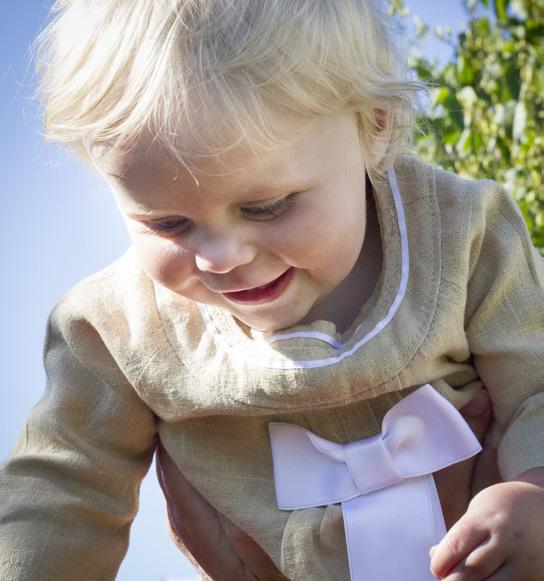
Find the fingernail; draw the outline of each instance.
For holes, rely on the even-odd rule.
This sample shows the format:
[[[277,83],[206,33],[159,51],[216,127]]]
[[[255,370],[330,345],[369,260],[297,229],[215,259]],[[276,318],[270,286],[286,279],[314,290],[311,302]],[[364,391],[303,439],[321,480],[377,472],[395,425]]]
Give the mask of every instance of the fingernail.
[[[429,551],[429,556],[431,559],[433,555],[436,550],[437,546],[438,545],[435,545],[431,547]]]

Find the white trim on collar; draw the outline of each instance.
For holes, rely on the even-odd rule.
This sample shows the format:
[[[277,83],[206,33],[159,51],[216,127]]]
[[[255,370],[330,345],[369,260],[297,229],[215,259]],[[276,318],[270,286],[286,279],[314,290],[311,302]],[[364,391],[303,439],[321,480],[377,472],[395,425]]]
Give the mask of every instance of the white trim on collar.
[[[401,275],[398,289],[395,298],[385,316],[367,333],[348,350],[341,353],[336,356],[322,359],[310,360],[290,361],[286,359],[257,359],[249,356],[229,343],[219,330],[208,312],[206,305],[198,304],[203,319],[208,329],[218,340],[225,347],[232,353],[251,363],[261,367],[279,369],[318,368],[336,364],[351,356],[386,327],[391,321],[405,296],[408,284],[409,274],[409,253],[408,234],[405,214],[399,187],[394,169],[390,168],[387,172],[394,201],[398,224],[401,246]],[[324,333],[312,331],[306,332],[297,332],[275,335],[268,338],[269,343],[296,338],[306,338],[324,341],[338,350],[347,345]],[[355,334],[361,329],[363,323],[356,328]]]

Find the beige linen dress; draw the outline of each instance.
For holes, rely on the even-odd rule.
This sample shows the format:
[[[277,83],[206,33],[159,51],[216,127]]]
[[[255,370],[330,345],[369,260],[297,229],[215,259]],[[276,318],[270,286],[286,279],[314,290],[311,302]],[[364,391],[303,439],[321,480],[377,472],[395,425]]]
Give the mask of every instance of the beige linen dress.
[[[406,156],[396,165],[398,192],[385,178],[373,180],[383,246],[383,268],[374,292],[350,328],[341,336],[327,320],[294,327],[271,337],[241,327],[227,312],[194,304],[151,282],[131,250],[116,263],[79,284],[60,302],[51,316],[45,358],[49,382],[44,397],[34,408],[13,453],[0,472],[0,581],[106,581],[114,578],[127,547],[130,524],[136,513],[139,484],[148,468],[158,437],[190,482],[219,510],[255,538],[291,580],[349,579],[341,510],[338,505],[289,512],[276,509],[268,430],[271,420],[298,424],[329,440],[348,442],[376,434],[385,413],[408,392],[428,382],[460,409],[484,381],[491,395],[496,417],[491,440],[498,447],[500,472],[506,480],[544,462],[544,261],[532,246],[521,216],[505,192],[493,182],[464,180]]]

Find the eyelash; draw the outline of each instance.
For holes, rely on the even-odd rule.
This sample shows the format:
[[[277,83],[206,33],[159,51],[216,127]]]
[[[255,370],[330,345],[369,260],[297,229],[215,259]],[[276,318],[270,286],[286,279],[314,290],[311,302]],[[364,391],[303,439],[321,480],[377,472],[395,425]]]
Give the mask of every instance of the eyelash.
[[[188,230],[191,224],[190,220],[183,218],[177,218],[174,217],[161,220],[151,221],[146,221],[145,224],[149,229],[160,234],[178,235]]]
[[[243,214],[253,220],[262,221],[271,220],[283,214],[296,203],[295,196],[297,194],[293,193],[279,200],[267,203],[260,206],[249,206],[241,208]],[[190,228],[192,222],[185,218],[178,218],[174,217],[161,220],[144,222],[150,230],[161,234],[178,235],[183,233]]]
[[[249,206],[241,209],[246,216],[249,215],[252,219],[259,220],[270,220],[281,215],[294,205],[296,201],[295,196],[296,196],[295,192],[279,200],[258,206]]]

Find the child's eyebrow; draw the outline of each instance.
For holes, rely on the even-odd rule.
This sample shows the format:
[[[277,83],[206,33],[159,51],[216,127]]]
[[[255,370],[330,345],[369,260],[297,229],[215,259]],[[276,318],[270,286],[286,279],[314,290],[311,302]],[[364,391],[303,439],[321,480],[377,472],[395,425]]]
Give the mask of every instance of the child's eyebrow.
[[[260,201],[266,197],[271,198],[284,193],[294,193],[308,188],[308,184],[305,184],[294,182],[287,182],[279,185],[275,184],[260,184],[252,188],[241,197],[249,201],[245,203],[257,202]]]
[[[295,177],[291,180],[288,178],[280,183],[271,181],[265,181],[251,185],[247,188],[242,185],[239,189],[232,186],[228,188],[227,197],[232,194],[232,204],[247,204],[258,203],[281,195],[301,192],[312,188],[312,179],[302,179]],[[121,187],[129,185],[126,183],[127,177],[122,174],[112,173],[106,174],[112,177],[120,183]],[[214,187],[218,194],[225,193],[224,190]],[[147,209],[144,202],[139,202],[145,210]]]

